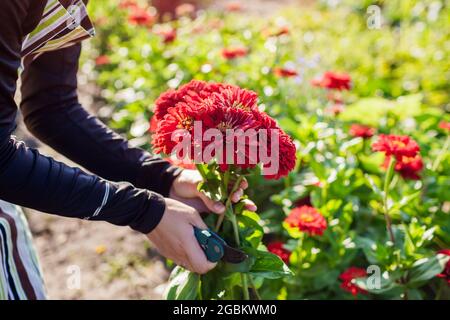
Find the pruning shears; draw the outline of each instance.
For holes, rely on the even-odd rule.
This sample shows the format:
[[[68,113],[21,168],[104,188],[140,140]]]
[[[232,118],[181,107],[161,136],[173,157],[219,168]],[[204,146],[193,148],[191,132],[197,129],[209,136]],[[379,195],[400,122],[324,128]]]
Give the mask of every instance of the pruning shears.
[[[248,257],[246,253],[238,249],[234,248],[230,246],[218,235],[214,232],[209,229],[200,229],[194,226],[194,232],[195,236],[203,250],[209,262],[217,262],[222,259],[226,262],[232,263],[236,264],[244,261]]]

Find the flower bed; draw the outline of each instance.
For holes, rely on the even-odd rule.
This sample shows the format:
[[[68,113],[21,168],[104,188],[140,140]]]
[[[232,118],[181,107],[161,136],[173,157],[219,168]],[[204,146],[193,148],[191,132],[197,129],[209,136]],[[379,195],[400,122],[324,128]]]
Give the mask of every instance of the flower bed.
[[[155,107],[169,97],[160,93],[179,88],[193,79],[231,84],[257,92],[259,99],[250,94],[245,102],[275,118],[279,126],[295,140],[297,161],[294,170],[282,180],[269,180],[258,174],[248,175],[250,187],[247,195],[259,206],[259,216],[235,210],[242,222],[238,235],[259,252],[269,251],[279,256],[293,274],[281,268],[277,276],[252,269],[239,270],[250,275],[254,287],[262,298],[295,299],[448,299],[450,231],[449,154],[449,117],[444,111],[449,102],[448,53],[450,12],[427,1],[383,1],[384,24],[380,30],[367,29],[365,1],[346,1],[335,9],[318,4],[302,11],[290,10],[271,20],[247,16],[244,6],[231,12],[197,12],[182,10],[180,19],[166,23],[158,23],[154,11],[143,3],[128,2],[117,9],[118,2],[91,3],[99,35],[86,50],[88,58],[82,68],[101,89],[101,98],[105,104],[98,113],[115,128],[128,136],[134,144],[151,149],[150,123]],[[189,276],[190,284],[208,284],[201,293],[189,297],[209,299],[240,297],[242,284],[236,271],[220,268],[193,282]],[[156,151],[166,152],[167,142],[156,139]],[[165,130],[173,129],[167,120]],[[156,131],[164,129],[154,122]],[[190,112],[186,106],[178,112]]]

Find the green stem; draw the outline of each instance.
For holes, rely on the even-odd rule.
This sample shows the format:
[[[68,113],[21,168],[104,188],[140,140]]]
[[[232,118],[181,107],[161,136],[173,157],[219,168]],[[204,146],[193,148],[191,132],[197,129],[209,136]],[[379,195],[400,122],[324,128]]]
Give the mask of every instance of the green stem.
[[[391,157],[388,168],[386,174],[384,184],[383,204],[384,210],[384,215],[386,223],[386,227],[389,234],[390,239],[392,243],[395,243],[395,239],[394,234],[392,228],[392,223],[389,211],[388,197],[389,193],[389,187],[391,183],[392,178],[395,166],[395,158]]]
[[[303,232],[300,236],[300,238],[298,240],[298,266],[300,272],[302,268],[302,255],[303,247],[304,235]]]
[[[442,295],[444,288],[445,282],[443,281],[442,280],[439,286],[439,288],[436,295],[435,300],[441,300]]]
[[[230,220],[232,224],[233,228],[234,235],[235,241],[237,247],[240,247],[240,242],[238,226],[236,215],[233,212],[230,216]],[[245,273],[241,273],[241,281],[242,283],[244,300],[250,300],[249,294],[248,287],[247,277]]]
[[[450,135],[448,135],[443,147],[437,157],[434,163],[433,162],[432,171],[434,171],[435,172],[438,168],[445,154],[447,153],[450,146]]]
[[[258,300],[262,300],[260,295],[253,280],[253,277],[250,275],[248,276],[250,284],[253,289],[254,292],[257,299]]]
[[[234,215],[234,213],[232,207],[232,202],[231,198],[232,194],[236,192],[240,185],[243,179],[243,176],[239,176],[234,184],[230,193],[226,195],[227,199],[225,204],[226,210],[226,212],[228,212],[233,215]],[[226,214],[225,213],[221,215],[220,215],[217,222],[215,230],[217,232],[220,228],[223,222],[224,218]],[[227,183],[228,184],[228,179],[230,178],[227,178],[223,183]],[[225,185],[225,190],[227,190],[228,186],[228,185]]]

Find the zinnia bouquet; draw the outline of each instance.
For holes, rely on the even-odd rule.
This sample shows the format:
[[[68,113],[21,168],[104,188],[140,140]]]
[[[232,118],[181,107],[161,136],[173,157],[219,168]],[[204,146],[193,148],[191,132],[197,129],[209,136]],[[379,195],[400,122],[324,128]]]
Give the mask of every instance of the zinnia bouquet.
[[[221,262],[217,268],[202,278],[176,268],[174,271],[168,297],[184,299],[191,298],[239,298],[236,287],[241,287],[242,297],[249,298],[248,285],[252,288],[250,293],[258,298],[257,287],[261,285],[264,278],[275,278],[290,274],[289,270],[278,256],[268,252],[261,242],[263,231],[257,214],[245,211],[243,203],[232,204],[230,197],[237,189],[246,175],[262,173],[266,179],[279,179],[294,169],[296,162],[296,148],[292,140],[269,115],[259,110],[257,93],[233,85],[218,83],[210,83],[194,80],[176,90],[165,91],[157,100],[154,111],[154,121],[153,146],[155,152],[173,156],[186,162],[195,163],[196,167],[203,177],[204,183],[199,186],[200,190],[216,201],[222,201],[226,207],[226,213],[215,220],[214,215],[210,215],[207,221],[228,243],[246,252],[249,257],[239,265]],[[188,296],[180,296],[180,292],[190,292]],[[198,286],[195,291],[191,286]]]

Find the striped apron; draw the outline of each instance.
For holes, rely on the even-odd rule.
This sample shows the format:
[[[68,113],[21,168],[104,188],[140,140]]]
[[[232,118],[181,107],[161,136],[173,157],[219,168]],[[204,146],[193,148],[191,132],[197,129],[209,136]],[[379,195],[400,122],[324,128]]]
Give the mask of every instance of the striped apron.
[[[12,300],[45,299],[46,295],[43,277],[32,242],[32,237],[25,217],[20,207],[0,200],[0,300]],[[82,0],[47,0],[43,15],[35,30],[26,36],[22,44],[22,61],[24,66],[46,52],[53,51],[73,45],[94,35],[94,29],[87,13],[86,7]]]

